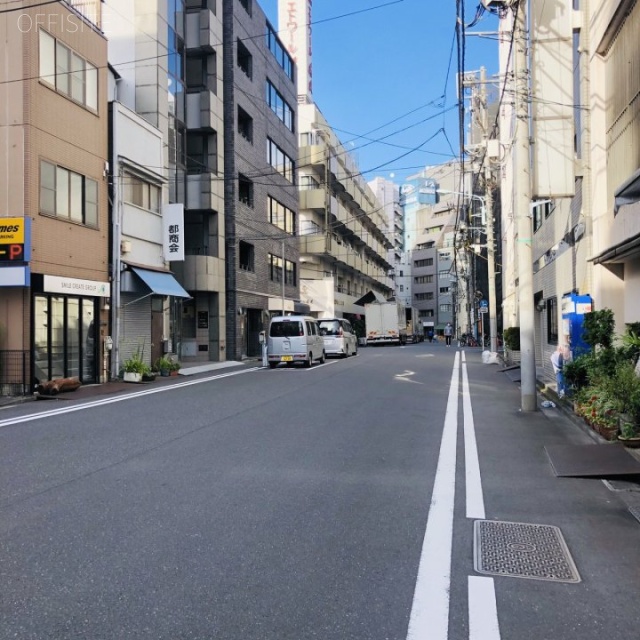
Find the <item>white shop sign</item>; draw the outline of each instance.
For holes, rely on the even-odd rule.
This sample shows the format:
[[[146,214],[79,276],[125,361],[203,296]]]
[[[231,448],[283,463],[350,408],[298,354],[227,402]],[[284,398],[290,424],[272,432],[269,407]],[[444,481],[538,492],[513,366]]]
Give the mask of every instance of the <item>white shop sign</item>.
[[[44,275],[44,291],[47,292],[84,296],[105,297],[110,297],[110,282],[104,282]]]

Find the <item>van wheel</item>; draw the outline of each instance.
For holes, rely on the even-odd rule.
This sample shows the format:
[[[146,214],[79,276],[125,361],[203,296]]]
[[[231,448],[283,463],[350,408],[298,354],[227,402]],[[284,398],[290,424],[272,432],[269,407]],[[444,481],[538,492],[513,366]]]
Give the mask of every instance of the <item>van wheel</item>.
[[[311,367],[313,362],[313,358],[312,353],[309,353],[309,357],[307,361],[306,359],[304,362],[304,367],[309,368]]]
[[[324,364],[325,362],[325,353],[323,349],[321,357],[319,361],[320,364]]]
[[[358,346],[357,341],[354,345],[354,348],[353,355],[356,356],[358,352]]]
[[[271,369],[275,369],[277,367],[278,363],[276,362],[269,362],[269,366]]]

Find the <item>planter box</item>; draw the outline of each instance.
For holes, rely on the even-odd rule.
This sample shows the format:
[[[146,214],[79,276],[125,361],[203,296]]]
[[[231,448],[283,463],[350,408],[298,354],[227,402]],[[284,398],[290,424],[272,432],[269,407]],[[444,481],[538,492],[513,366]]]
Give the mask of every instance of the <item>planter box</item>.
[[[506,363],[509,365],[520,364],[521,360],[521,351],[512,350],[506,347],[505,346],[504,352]]]
[[[141,373],[129,372],[124,372],[123,379],[126,382],[132,382],[137,383],[141,382],[142,378],[142,374]]]

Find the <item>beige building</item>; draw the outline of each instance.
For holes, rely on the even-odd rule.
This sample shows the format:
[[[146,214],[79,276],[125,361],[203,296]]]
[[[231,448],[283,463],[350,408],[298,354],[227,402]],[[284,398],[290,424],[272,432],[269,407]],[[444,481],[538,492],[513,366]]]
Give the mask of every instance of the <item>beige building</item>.
[[[589,19],[589,31],[583,35],[582,48],[588,55],[588,66],[590,79],[588,96],[592,127],[590,144],[591,154],[591,175],[589,191],[593,214],[593,294],[598,308],[608,307],[614,311],[617,331],[623,334],[626,324],[640,322],[640,37],[640,4],[634,0],[607,0],[594,3]]]
[[[351,159],[314,104],[302,104],[297,108],[300,137],[299,170],[300,200],[300,270],[301,301],[309,305],[312,313],[319,317],[352,317],[363,313],[364,308],[355,302],[373,290],[387,298],[394,294],[394,284],[391,275],[393,266],[387,259],[389,250],[393,248],[392,235],[383,208]]]
[[[32,391],[34,383],[58,377],[79,376],[84,383],[106,379],[102,347],[108,323],[109,281],[107,175],[107,44],[100,31],[100,1],[80,3],[85,16],[73,8],[74,2],[41,5],[0,13],[0,36],[3,59],[12,60],[0,70],[0,203],[0,393],[16,393]]]

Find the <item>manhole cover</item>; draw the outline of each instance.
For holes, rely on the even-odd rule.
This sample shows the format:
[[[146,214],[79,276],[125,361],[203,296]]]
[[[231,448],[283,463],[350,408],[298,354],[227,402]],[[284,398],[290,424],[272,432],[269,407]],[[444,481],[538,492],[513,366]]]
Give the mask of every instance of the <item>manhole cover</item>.
[[[484,574],[574,583],[580,582],[580,577],[559,528],[554,526],[498,521],[479,520],[474,522],[474,563],[476,572]]]

